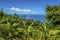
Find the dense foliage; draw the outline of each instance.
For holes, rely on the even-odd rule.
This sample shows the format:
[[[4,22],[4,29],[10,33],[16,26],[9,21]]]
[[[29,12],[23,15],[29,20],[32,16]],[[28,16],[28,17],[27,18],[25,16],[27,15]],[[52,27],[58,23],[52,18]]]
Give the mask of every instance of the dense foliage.
[[[15,13],[13,16],[5,13],[1,10],[0,11],[0,40],[60,40],[60,23],[59,19],[60,21],[60,13],[59,15],[60,11],[59,13],[58,7],[60,6],[55,7],[57,6],[47,6],[46,13],[47,11],[47,16],[46,16],[48,21],[50,22],[46,22],[42,23],[38,21],[32,20],[27,20],[23,18],[20,17],[19,19],[19,16]],[[55,24],[55,25],[58,24],[57,26],[52,25]],[[58,12],[55,11],[57,11],[58,9]],[[55,16],[55,20],[54,18]],[[57,20],[58,18],[59,20]],[[51,9],[51,7],[52,7],[52,8]],[[54,9],[55,8],[57,9]],[[58,15],[58,16],[57,17],[57,15]],[[54,20],[53,21],[53,19],[54,19]],[[58,21],[59,21],[59,22],[58,22]]]
[[[47,20],[53,24],[57,25],[58,23],[60,26],[60,5],[56,6],[51,6],[47,5],[46,10],[47,15],[46,13],[47,17],[46,15]]]

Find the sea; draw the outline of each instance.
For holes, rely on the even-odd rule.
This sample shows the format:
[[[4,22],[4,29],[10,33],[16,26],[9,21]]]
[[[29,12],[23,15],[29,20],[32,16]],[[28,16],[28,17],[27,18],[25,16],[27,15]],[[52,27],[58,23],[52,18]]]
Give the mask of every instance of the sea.
[[[42,22],[46,21],[45,20],[45,16],[47,15],[42,15],[30,14],[20,14],[20,16],[28,20],[31,19],[29,20],[34,20]]]

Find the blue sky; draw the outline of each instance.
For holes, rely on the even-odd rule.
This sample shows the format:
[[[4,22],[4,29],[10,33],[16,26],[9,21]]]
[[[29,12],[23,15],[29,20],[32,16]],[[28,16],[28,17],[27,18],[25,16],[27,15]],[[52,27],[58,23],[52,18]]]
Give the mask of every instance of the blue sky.
[[[56,5],[60,4],[60,0],[0,0],[0,9],[3,8],[4,10],[4,12],[12,14],[14,13],[21,14],[34,14],[41,15],[42,13],[42,15],[46,14],[45,10],[47,10],[45,8],[47,4],[50,5]]]

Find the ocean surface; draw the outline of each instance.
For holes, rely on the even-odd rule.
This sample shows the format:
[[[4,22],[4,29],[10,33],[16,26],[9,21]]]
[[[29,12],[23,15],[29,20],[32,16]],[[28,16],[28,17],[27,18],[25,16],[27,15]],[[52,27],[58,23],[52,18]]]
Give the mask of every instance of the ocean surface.
[[[32,19],[37,21],[44,22],[45,20],[45,15],[40,15],[28,14],[21,14],[19,15],[26,19]]]

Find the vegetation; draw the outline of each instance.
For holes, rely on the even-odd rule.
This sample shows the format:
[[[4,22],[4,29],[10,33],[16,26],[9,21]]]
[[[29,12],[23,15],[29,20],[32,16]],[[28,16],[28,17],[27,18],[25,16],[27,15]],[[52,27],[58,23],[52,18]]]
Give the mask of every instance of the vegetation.
[[[46,10],[46,14],[47,16],[46,17],[48,21],[55,25],[56,23],[56,25],[60,25],[60,5],[56,6],[51,6],[47,5]]]
[[[0,12],[0,40],[60,40],[60,13],[59,15],[60,11],[59,13],[60,9],[60,6],[48,6],[46,7],[46,11],[47,15],[46,13],[47,22],[42,23],[38,21],[32,20],[27,20],[23,18],[19,18],[19,17],[16,13],[12,16],[13,15],[5,14],[1,9]]]

